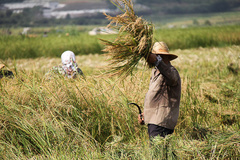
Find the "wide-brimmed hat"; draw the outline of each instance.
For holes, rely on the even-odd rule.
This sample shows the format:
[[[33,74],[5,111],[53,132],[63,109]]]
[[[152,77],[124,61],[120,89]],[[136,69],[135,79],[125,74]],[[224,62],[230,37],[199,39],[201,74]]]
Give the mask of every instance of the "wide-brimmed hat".
[[[4,68],[6,66],[4,64],[0,64],[0,70]]]
[[[155,54],[165,55],[169,56],[169,59],[170,61],[175,59],[179,56],[172,54],[169,53],[168,45],[167,47],[166,43],[162,42],[155,42],[153,46],[152,53]]]

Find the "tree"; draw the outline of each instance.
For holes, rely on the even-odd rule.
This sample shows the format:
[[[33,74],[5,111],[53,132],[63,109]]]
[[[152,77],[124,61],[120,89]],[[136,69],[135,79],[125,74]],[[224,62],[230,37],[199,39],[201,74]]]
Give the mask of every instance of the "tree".
[[[10,18],[12,16],[13,12],[12,10],[7,10],[6,13],[6,17]]]
[[[67,14],[65,18],[66,20],[70,20],[71,18],[70,14]]]
[[[0,4],[9,3],[23,2],[25,0],[0,0]]]
[[[194,26],[195,25],[199,25],[199,23],[195,18],[193,21]]]
[[[225,0],[220,0],[218,1],[217,1],[213,3],[212,4],[210,8],[211,11],[216,12],[228,11],[230,8],[229,3]]]
[[[208,20],[207,20],[203,23],[206,25],[211,26],[211,22]]]

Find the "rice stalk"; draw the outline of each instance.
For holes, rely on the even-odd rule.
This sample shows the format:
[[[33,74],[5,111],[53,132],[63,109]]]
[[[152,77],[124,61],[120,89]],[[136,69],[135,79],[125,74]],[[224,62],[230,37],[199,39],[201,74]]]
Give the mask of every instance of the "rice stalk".
[[[104,14],[110,22],[106,27],[111,28],[118,30],[119,32],[115,40],[111,41],[110,40],[100,39],[104,44],[106,46],[103,50],[109,58],[110,62],[110,69],[106,72],[111,75],[119,75],[125,77],[132,73],[134,69],[137,65],[140,60],[144,57],[146,59],[151,51],[153,42],[153,25],[141,17],[138,17],[135,13],[133,8],[133,4],[131,0],[116,0],[115,2],[111,2],[118,7],[123,13],[115,16],[111,16],[104,13]]]

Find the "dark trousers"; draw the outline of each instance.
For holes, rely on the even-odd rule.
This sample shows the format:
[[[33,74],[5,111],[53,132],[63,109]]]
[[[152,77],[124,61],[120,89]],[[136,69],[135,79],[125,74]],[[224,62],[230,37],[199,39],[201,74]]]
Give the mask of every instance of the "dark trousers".
[[[149,138],[153,138],[157,136],[160,136],[165,138],[165,136],[169,135],[167,134],[171,134],[175,131],[174,130],[165,128],[166,127],[162,127],[154,124],[148,124],[148,130]]]
[[[148,124],[148,131],[150,142],[150,147],[154,146],[152,142],[153,138],[157,136],[161,136],[161,137],[165,138],[165,136],[166,136],[173,133],[175,131],[172,129],[170,129],[156,125],[152,124]],[[158,147],[157,145],[156,151],[155,149],[153,153],[154,158],[152,159],[155,159],[155,156],[157,160],[159,156],[161,157],[161,155],[158,154],[162,154],[163,157],[160,159],[165,159],[167,160],[168,158],[168,154],[171,153],[172,153],[171,156],[172,154],[172,159],[178,159],[178,158],[174,152],[169,152],[168,147],[168,143],[164,145],[163,152],[161,153],[159,152]]]

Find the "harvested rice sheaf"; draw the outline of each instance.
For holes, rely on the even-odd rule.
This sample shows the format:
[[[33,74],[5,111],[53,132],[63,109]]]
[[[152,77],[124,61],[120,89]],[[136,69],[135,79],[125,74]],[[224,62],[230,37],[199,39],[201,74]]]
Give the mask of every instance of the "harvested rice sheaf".
[[[133,8],[133,4],[131,0],[116,0],[113,2],[123,13],[115,16],[111,16],[104,13],[104,14],[110,22],[107,27],[115,29],[119,31],[116,39],[112,41],[101,39],[100,40],[104,43],[105,47],[103,50],[110,58],[111,62],[110,65],[110,69],[107,73],[111,75],[119,75],[125,77],[132,73],[133,70],[138,63],[143,57],[147,58],[152,49],[153,41],[153,25],[145,20],[141,17],[138,17],[135,13]]]

